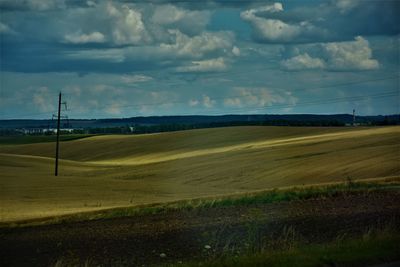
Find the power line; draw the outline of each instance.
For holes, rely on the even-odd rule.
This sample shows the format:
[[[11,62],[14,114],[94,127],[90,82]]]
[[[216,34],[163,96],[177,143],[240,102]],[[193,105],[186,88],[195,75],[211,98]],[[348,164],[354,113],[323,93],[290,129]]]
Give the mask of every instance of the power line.
[[[254,108],[245,107],[229,109],[229,112],[249,112],[262,111],[287,108],[303,106],[307,106],[327,104],[331,104],[345,102],[362,100],[366,98],[371,98],[376,99],[390,97],[397,95],[397,91],[391,91],[383,93],[379,94],[363,95],[349,97],[345,97],[326,99],[322,99],[314,101],[309,101],[290,104],[282,104],[267,106],[265,106]],[[208,115],[222,115],[219,108],[215,108],[213,109],[206,109]],[[183,115],[185,115],[192,115],[190,112]],[[215,112],[214,114],[210,114],[210,112]],[[224,115],[228,112],[224,111]],[[184,114],[179,113],[180,116]]]
[[[352,81],[350,82],[331,85],[320,86],[304,88],[300,88],[291,90],[291,92],[297,92],[311,90],[331,88],[341,87],[350,85],[366,83],[387,80],[399,78],[399,76],[392,76],[390,77],[372,79],[360,81]],[[127,108],[131,108],[147,106],[152,106],[170,104],[184,104],[188,103],[187,99],[186,101],[176,101],[149,103],[138,104],[126,105],[113,105],[112,108],[120,108],[122,109]],[[234,98],[244,98],[248,96],[242,94],[238,95],[211,98],[211,100],[222,100]],[[54,112],[41,112],[39,113],[32,113],[24,115],[19,115],[18,114],[19,118],[27,116],[31,117],[36,116],[47,114],[51,114]],[[111,105],[104,105],[102,106],[90,109],[88,110],[103,110]],[[259,96],[262,94],[251,94],[251,96]],[[282,88],[269,88],[273,89],[288,90]],[[345,97],[348,99],[352,99],[351,95],[350,97]],[[368,95],[373,97],[376,95]],[[365,97],[363,96],[355,96],[358,97]],[[397,91],[392,91],[397,93]]]
[[[333,98],[329,99],[321,99],[319,100],[302,102],[290,104],[280,104],[272,106],[266,106],[253,109],[254,110],[276,109],[280,109],[285,108],[303,106],[316,105],[327,104],[331,104],[344,102],[355,101],[361,100],[365,98],[372,98],[374,99],[390,97],[395,96],[397,95],[397,91],[389,91],[391,92],[387,92],[378,94],[362,95],[346,97]]]
[[[312,87],[308,88],[302,88],[290,90],[291,92],[295,92],[311,90],[331,88],[341,87],[350,85],[366,83],[399,78],[399,76],[393,76],[391,77],[373,79],[361,81],[355,81],[351,82],[332,85]],[[179,100],[175,101],[150,103],[137,104],[127,105],[114,105],[111,107],[115,108],[119,108],[121,109],[128,108],[136,108],[146,106],[156,106],[166,104],[184,104],[188,103],[188,100],[184,101]],[[235,98],[246,97],[246,95],[235,95],[227,97],[228,96],[220,97],[214,97],[210,99],[212,100],[217,100]],[[110,105],[104,105],[89,110],[102,110],[107,108],[111,106]],[[268,88],[271,89],[275,89],[286,90],[288,89],[278,88]],[[252,94],[252,96],[259,96],[263,94],[261,94]]]

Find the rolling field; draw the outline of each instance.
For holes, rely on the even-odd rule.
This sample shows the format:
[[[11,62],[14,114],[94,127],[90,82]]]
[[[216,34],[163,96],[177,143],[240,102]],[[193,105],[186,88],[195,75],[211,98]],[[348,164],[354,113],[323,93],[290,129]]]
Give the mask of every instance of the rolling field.
[[[59,177],[53,177],[55,144],[51,142],[45,143],[0,145],[0,222],[30,219],[100,209],[237,193],[282,187],[373,178],[400,177],[400,127],[349,128],[273,127],[228,127],[146,135],[122,135],[96,136],[61,142]]]

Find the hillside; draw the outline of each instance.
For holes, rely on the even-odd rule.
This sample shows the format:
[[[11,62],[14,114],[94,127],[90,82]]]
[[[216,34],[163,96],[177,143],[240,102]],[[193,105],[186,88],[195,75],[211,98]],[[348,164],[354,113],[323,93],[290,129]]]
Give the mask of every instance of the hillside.
[[[196,197],[210,196],[288,186],[382,177],[399,176],[400,127],[364,128],[318,128],[284,127],[232,127],[226,128],[195,130],[160,134],[125,136],[118,135],[89,137],[61,143],[60,177],[53,177],[53,167],[54,143],[43,143],[19,145],[0,145],[0,167],[2,175],[0,181],[1,221],[25,219],[112,207],[178,200]]]

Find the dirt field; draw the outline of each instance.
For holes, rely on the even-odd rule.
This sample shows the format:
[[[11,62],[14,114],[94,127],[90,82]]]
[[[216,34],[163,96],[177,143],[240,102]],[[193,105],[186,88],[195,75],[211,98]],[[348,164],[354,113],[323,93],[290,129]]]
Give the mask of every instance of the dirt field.
[[[262,236],[272,248],[276,242],[291,242],[292,238],[307,243],[327,242],[354,235],[360,235],[388,223],[400,226],[400,191],[388,190],[365,193],[347,194],[334,197],[248,206],[234,206],[185,211],[180,210],[154,215],[145,215],[130,217],[32,227],[0,229],[0,257],[3,266],[49,266],[59,263],[75,265],[87,263],[91,266],[124,266],[140,266],[189,260],[203,260],[209,257],[216,257],[228,252],[241,253],[249,243],[257,243],[256,237]],[[159,257],[162,252],[167,257]],[[204,249],[207,244],[210,249]]]
[[[229,127],[135,136],[97,136],[61,143],[60,177],[53,177],[53,167],[54,143],[44,143],[0,146],[0,222],[12,221],[114,207],[188,199],[195,197],[212,196],[287,186],[342,181],[348,179],[360,179],[400,176],[400,127],[351,128],[274,127]]]

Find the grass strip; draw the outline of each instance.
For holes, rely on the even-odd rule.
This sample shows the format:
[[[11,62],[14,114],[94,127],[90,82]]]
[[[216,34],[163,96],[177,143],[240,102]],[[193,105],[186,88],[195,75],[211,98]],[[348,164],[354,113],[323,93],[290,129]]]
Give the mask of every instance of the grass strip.
[[[398,230],[385,230],[382,232],[364,235],[360,237],[350,239],[340,240],[324,244],[315,244],[298,246],[287,250],[279,250],[265,251],[258,253],[243,255],[229,255],[214,259],[210,259],[203,261],[190,262],[175,264],[169,264],[163,266],[173,267],[177,266],[184,267],[209,266],[210,267],[241,267],[248,266],[259,267],[263,266],[298,267],[335,266],[369,266],[377,264],[396,262],[400,261],[400,249],[398,245],[400,241],[400,234]]]
[[[387,178],[380,181],[369,182],[363,181],[355,182],[349,181],[341,183],[326,185],[308,186],[268,190],[256,192],[217,197],[203,198],[194,199],[163,203],[158,203],[145,205],[126,207],[114,208],[73,214],[15,222],[4,223],[0,223],[0,228],[8,228],[74,222],[137,216],[151,214],[157,214],[178,211],[189,211],[210,208],[236,206],[247,206],[280,202],[287,201],[298,201],[312,199],[330,198],[338,196],[368,194],[375,191],[400,190],[400,182],[399,178]]]

